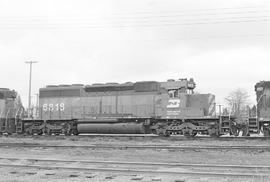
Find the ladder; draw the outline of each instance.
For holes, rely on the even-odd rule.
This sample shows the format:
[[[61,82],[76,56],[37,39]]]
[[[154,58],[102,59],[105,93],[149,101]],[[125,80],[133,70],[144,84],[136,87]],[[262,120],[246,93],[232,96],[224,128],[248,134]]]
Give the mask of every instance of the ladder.
[[[231,127],[231,125],[230,116],[219,116],[220,130],[220,134],[223,134],[230,133]]]
[[[20,108],[16,113],[15,118],[16,132],[17,133],[22,133],[23,131],[23,123],[21,119],[22,119],[23,109]]]
[[[223,118],[221,122],[221,127],[220,125],[221,129],[220,130],[221,134],[225,134],[229,132],[230,132],[231,125],[231,121],[228,119]]]
[[[9,108],[6,114],[5,119],[6,120],[4,120],[2,125],[1,128],[1,132],[3,133],[7,132],[8,128],[9,128],[8,123],[9,125],[9,118],[10,120],[9,116],[10,110]]]
[[[22,133],[23,131],[23,123],[21,122],[17,122],[16,129],[16,133]]]
[[[250,117],[248,120],[249,132],[252,133],[258,133],[256,134],[260,133],[259,125],[256,117]]]

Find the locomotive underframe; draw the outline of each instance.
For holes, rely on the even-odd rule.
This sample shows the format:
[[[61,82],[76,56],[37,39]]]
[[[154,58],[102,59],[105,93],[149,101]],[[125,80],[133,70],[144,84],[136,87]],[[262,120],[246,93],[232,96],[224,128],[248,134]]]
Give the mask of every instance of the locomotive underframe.
[[[243,136],[248,136],[249,134],[248,130],[250,129],[247,125],[237,124],[233,118],[229,118],[225,116],[219,116],[221,117],[207,118],[198,118],[176,119],[147,118],[99,118],[83,119],[79,120],[75,119],[42,120],[32,119],[25,119],[17,121],[13,120],[9,120],[8,125],[13,126],[7,131],[2,128],[0,133],[20,133],[18,134],[24,133],[32,135],[43,135],[41,134],[50,135],[52,134],[57,135],[61,134],[68,135],[77,135],[81,133],[117,134],[156,134],[160,136],[168,136],[178,134],[192,137],[198,134],[205,135],[209,135],[212,137],[217,137],[221,135],[228,134],[238,136],[241,130]],[[270,132],[270,121],[259,122],[261,130],[265,133],[265,136],[269,136]]]
[[[42,120],[28,119],[21,120],[18,122],[16,122],[15,130],[8,133],[24,133],[32,135],[36,134],[39,135],[45,134],[48,135],[54,134],[55,135],[63,134],[68,135],[77,135],[81,133],[93,133],[120,134],[148,134],[153,133],[162,136],[168,136],[178,134],[192,137],[198,134],[206,135],[210,135],[212,137],[217,137],[221,135],[228,134],[232,134],[238,136],[240,130],[247,127],[236,124],[233,119],[223,116],[219,117],[209,118],[198,118],[176,119],[138,118],[101,118],[83,119],[79,120],[75,119]],[[269,129],[269,124],[265,128]],[[246,135],[248,133],[243,131]]]

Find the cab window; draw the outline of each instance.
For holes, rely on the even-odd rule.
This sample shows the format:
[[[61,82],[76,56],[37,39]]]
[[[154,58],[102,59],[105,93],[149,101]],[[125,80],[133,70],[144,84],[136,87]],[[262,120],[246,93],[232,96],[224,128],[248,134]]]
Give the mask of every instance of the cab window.
[[[178,90],[169,90],[168,93],[169,94],[169,98],[174,98],[178,97]]]

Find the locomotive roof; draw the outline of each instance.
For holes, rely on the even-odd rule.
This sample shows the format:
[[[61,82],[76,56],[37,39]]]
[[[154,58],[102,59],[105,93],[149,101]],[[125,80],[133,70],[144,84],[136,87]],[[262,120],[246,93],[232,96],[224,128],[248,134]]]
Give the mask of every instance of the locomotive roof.
[[[44,88],[40,88],[40,96],[43,97],[47,97],[68,96],[79,96],[81,92],[81,91],[90,92],[100,92],[121,91],[126,91],[133,90],[136,92],[151,92],[158,91],[162,88],[167,90],[174,89],[186,88],[187,89],[193,89],[195,88],[195,84],[193,80],[193,79],[188,80],[186,79],[180,79],[176,81],[171,79],[166,82],[147,81],[135,82],[136,83],[129,82],[123,83],[121,84],[112,82],[104,84],[98,83],[97,83],[90,85],[77,84],[67,85],[62,84],[60,85],[48,85]]]
[[[257,83],[256,83],[255,87],[255,91],[257,91],[257,88],[260,87],[266,88],[270,88],[270,81],[261,81]]]
[[[78,85],[48,85],[44,88],[40,88],[40,90],[63,90],[67,89],[65,90],[74,89],[79,89],[84,88],[84,85],[82,84]]]
[[[106,87],[116,87],[123,86],[121,87],[128,86],[133,86],[136,84],[143,84],[141,83],[147,84],[160,83],[162,87],[170,89],[174,89],[184,87],[188,87],[188,83],[189,85],[191,83],[195,85],[193,79],[188,80],[186,79],[180,79],[178,80],[170,79],[165,82],[149,81],[141,81],[133,83],[134,82],[118,83],[114,82],[102,83],[95,83],[91,85],[78,84],[74,84],[68,85],[69,84],[52,85],[48,85],[44,88],[40,88],[43,89],[66,89],[77,88],[81,88]],[[1,91],[1,87],[0,89]]]
[[[152,81],[145,81],[143,82],[134,82],[136,83],[129,82],[121,84],[113,83],[109,83],[101,85],[95,85],[97,84],[89,85],[85,86],[85,91],[88,92],[97,92],[116,91],[121,91],[134,90],[137,92],[143,92],[156,91],[159,89],[160,85],[158,82]]]
[[[85,86],[86,88],[89,87],[111,87],[124,86],[122,87],[127,86],[133,86],[134,83],[130,82],[123,83],[121,84],[112,82],[110,83],[103,84],[101,83],[95,83],[91,85],[87,85]]]
[[[16,98],[17,96],[17,95],[16,91],[8,89],[9,88],[0,88],[0,99],[9,98]]]

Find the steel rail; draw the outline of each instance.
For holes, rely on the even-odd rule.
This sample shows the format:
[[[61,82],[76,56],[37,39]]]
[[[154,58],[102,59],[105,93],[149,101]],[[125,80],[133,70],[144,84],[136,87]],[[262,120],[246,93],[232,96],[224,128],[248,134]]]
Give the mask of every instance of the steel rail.
[[[71,137],[82,138],[101,137],[105,137],[103,138],[109,137],[113,137],[118,138],[116,137],[123,138],[127,137],[134,138],[152,138],[169,139],[167,140],[174,139],[179,139],[192,140],[201,139],[220,140],[235,140],[250,139],[254,140],[258,139],[259,140],[270,139],[270,137],[264,136],[258,136],[260,135],[252,136],[226,136],[226,135],[218,137],[213,137],[202,135],[197,136],[193,137],[181,135],[172,135],[169,137],[160,136],[153,134],[83,134],[75,136],[73,135],[69,136],[60,134],[61,135],[19,135],[13,134],[15,135],[10,135],[10,137],[15,137],[32,138],[34,137],[39,138],[44,138],[57,137],[62,138],[60,137],[67,138],[73,138]]]
[[[31,143],[0,143],[0,148],[13,148],[17,147],[34,148],[82,148],[89,149],[87,148],[96,149],[139,149],[144,150],[149,149],[160,150],[164,149],[171,150],[270,150],[270,145],[257,145],[241,146],[231,145],[223,146],[225,145],[220,146],[218,145],[212,146],[214,145],[201,145],[197,146],[193,145],[180,145],[176,146],[172,145],[110,145],[103,144],[87,145],[55,145],[57,144],[51,145],[47,144]]]
[[[162,165],[169,166],[174,164],[160,163],[156,163],[124,162],[102,161],[86,161],[68,160],[46,159],[34,159],[20,158],[22,159],[14,158],[2,158],[0,159],[13,160],[24,160],[38,162],[38,161],[47,162],[53,162],[55,163],[52,165],[45,164],[47,165],[24,164],[10,164],[0,163],[0,167],[13,167],[11,168],[18,167],[28,168],[49,169],[55,169],[74,170],[78,171],[87,170],[105,172],[135,173],[167,174],[174,175],[188,175],[211,176],[219,176],[242,177],[269,177],[270,173],[267,171],[262,171],[267,173],[262,173],[259,171],[250,173],[236,172],[238,173],[224,172],[211,172],[181,171],[177,171],[174,169],[170,171],[166,170],[156,169],[158,170],[140,169],[131,169],[126,167],[124,168],[115,168],[114,165],[118,165],[122,164],[127,165],[139,165],[144,166],[146,165],[151,166]],[[90,164],[100,164],[113,165],[113,167],[75,167],[64,165],[66,166],[59,165],[55,165],[56,162],[61,163],[69,163],[73,162],[77,164],[78,162],[82,162]],[[232,166],[233,168],[237,167],[234,165],[211,165],[189,164],[178,164],[179,166],[192,167],[219,167],[228,168]],[[236,166],[239,168],[244,169],[269,169],[270,166],[256,166],[253,168],[255,166]]]
[[[42,159],[38,158],[22,158],[4,157],[0,157],[0,160],[10,160],[14,161],[19,160],[25,160],[33,162],[39,162],[37,161],[44,162],[49,162],[76,163],[97,164],[107,164],[126,165],[141,165],[146,166],[150,165],[155,166],[176,167],[203,167],[208,168],[206,167],[221,168],[230,168],[249,169],[265,169],[270,170],[270,166],[256,165],[232,165],[224,164],[226,165],[214,164],[209,164],[189,163],[178,163],[174,162],[170,163],[158,162],[137,162],[109,161],[104,161],[84,160],[72,160],[54,159],[50,159],[46,158]]]
[[[76,139],[85,138],[96,138],[100,137],[105,138],[127,138],[136,140],[138,138],[143,138],[147,140],[152,140],[152,139],[156,140],[177,141],[198,141],[202,140],[221,141],[236,141],[241,140],[239,141],[246,140],[270,140],[270,137],[264,136],[237,136],[239,137],[231,136],[224,136],[218,137],[202,136],[188,137],[180,135],[173,135],[169,137],[165,137],[149,134],[99,134],[88,134],[84,135],[74,136],[56,135],[58,136],[52,135],[29,135],[25,136],[21,135],[12,135],[8,137],[15,138],[19,138],[17,137],[24,138],[37,138],[41,139],[54,138],[67,139],[78,138]]]

